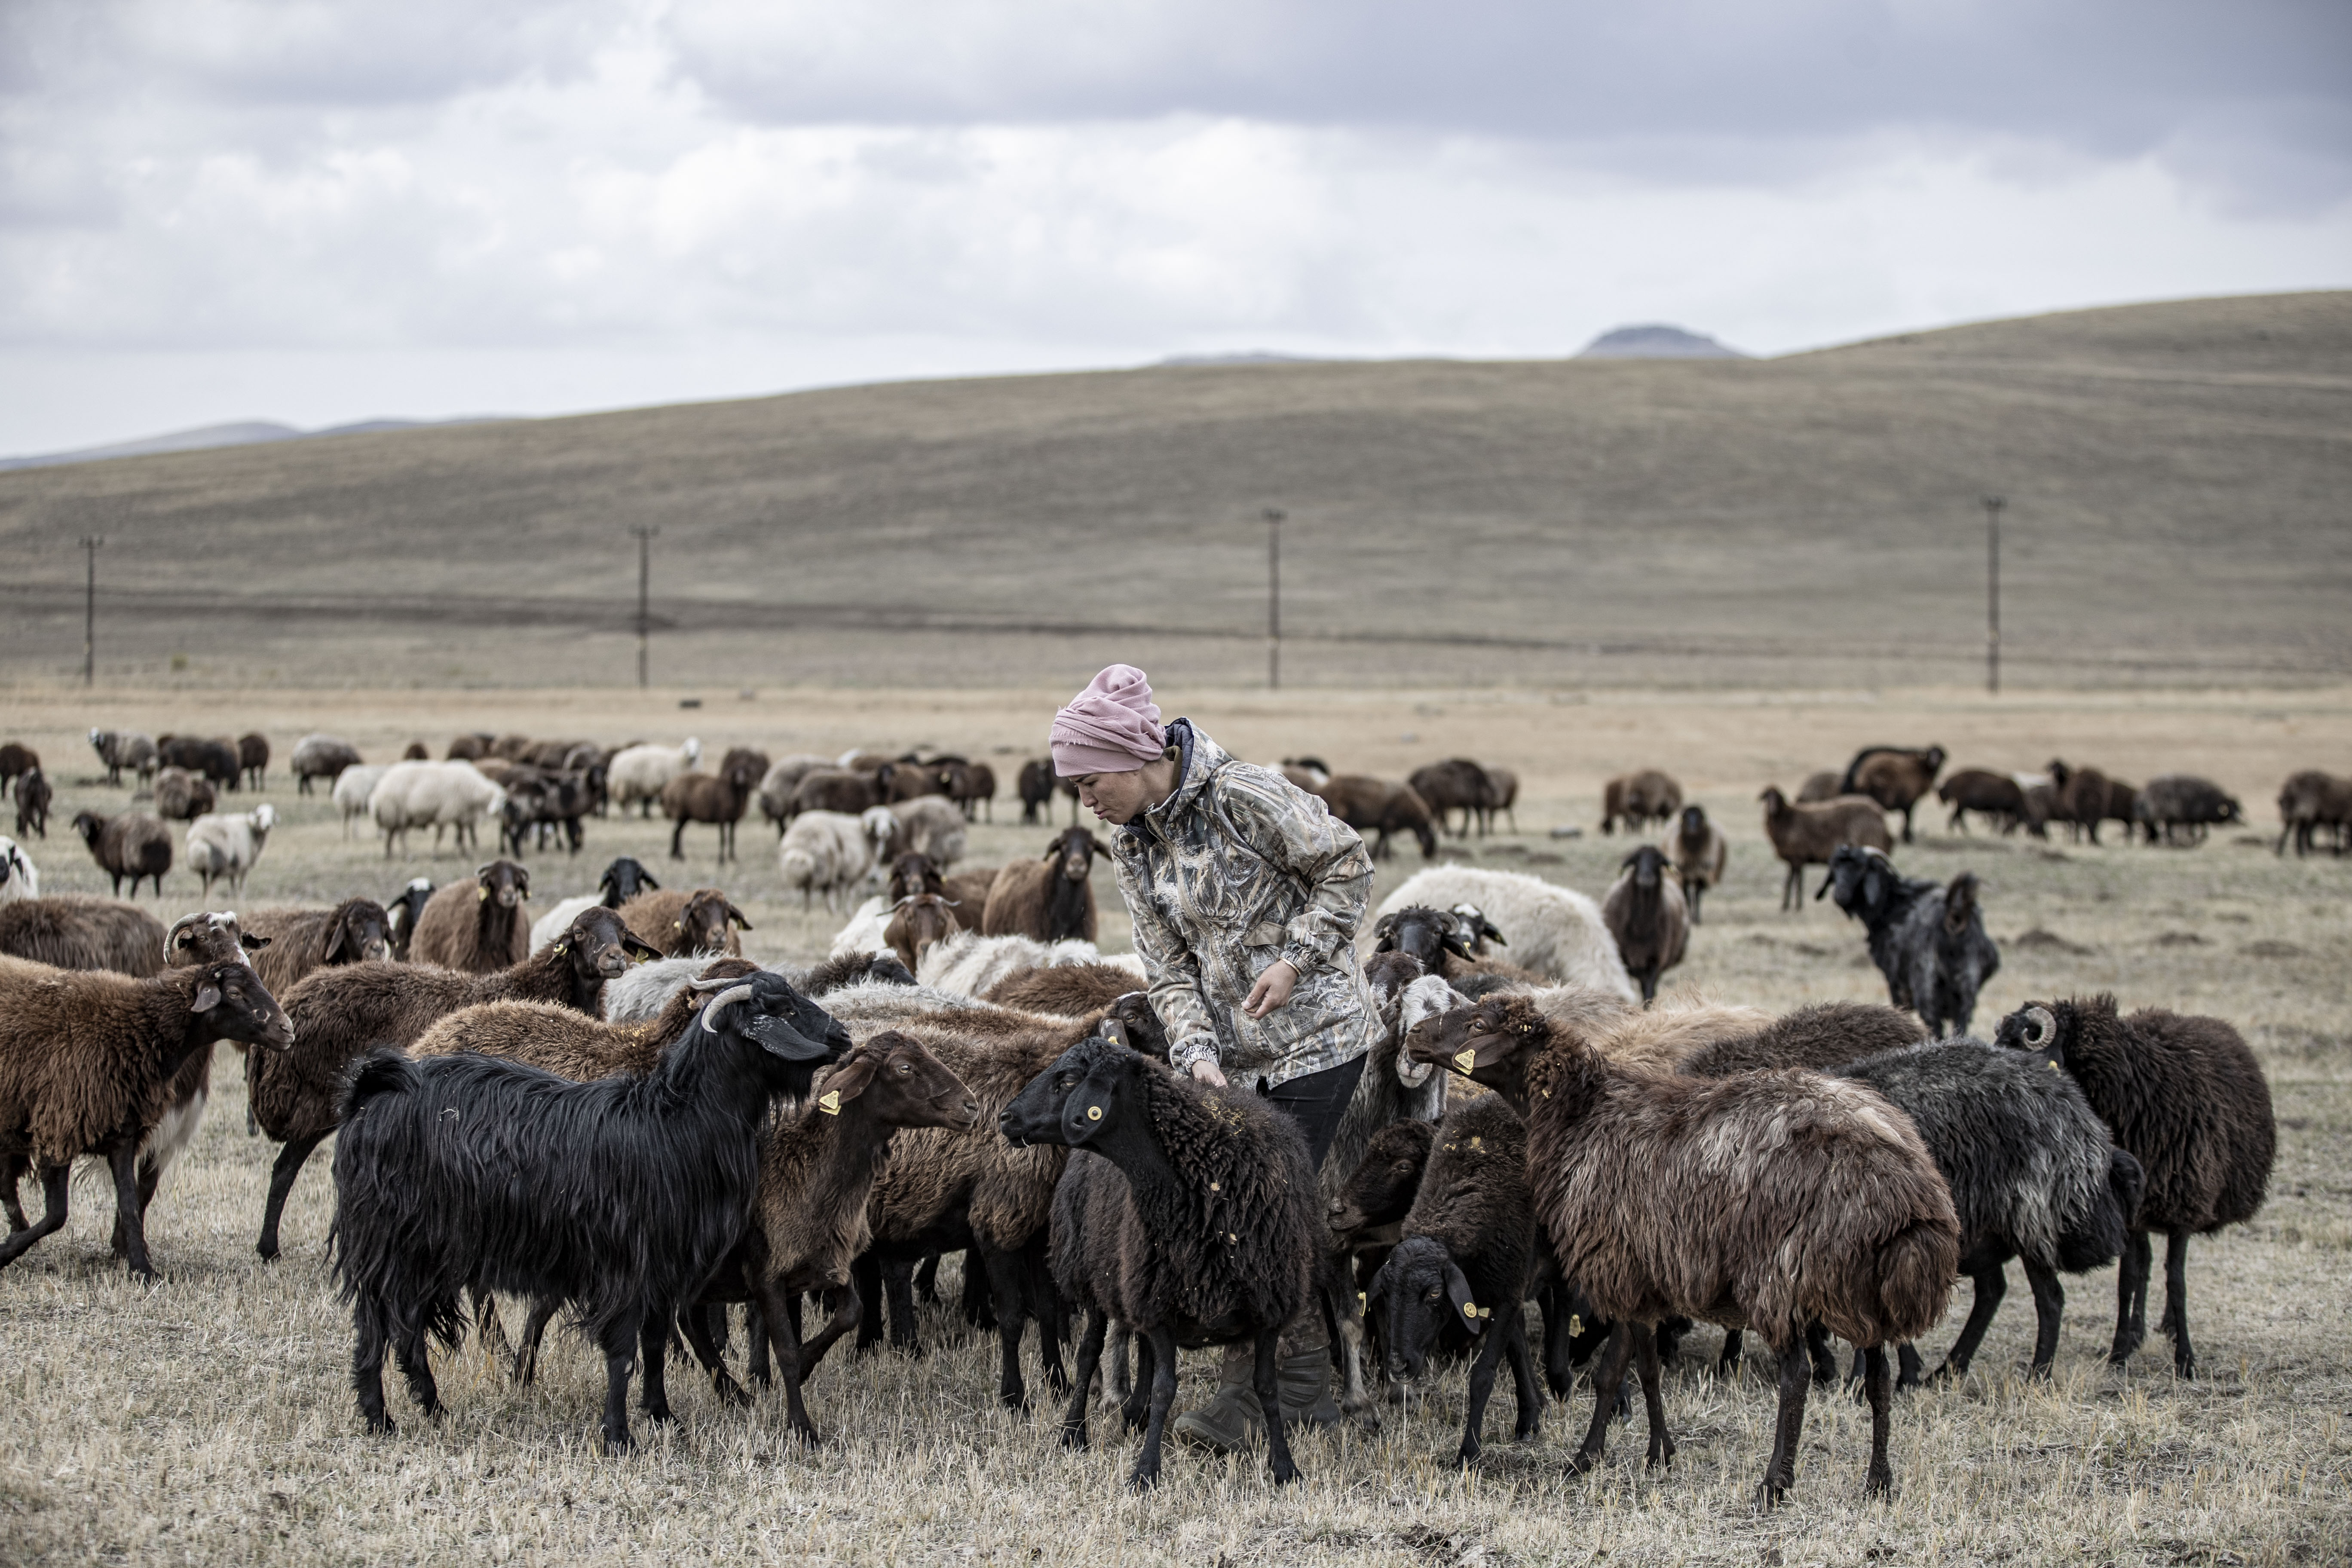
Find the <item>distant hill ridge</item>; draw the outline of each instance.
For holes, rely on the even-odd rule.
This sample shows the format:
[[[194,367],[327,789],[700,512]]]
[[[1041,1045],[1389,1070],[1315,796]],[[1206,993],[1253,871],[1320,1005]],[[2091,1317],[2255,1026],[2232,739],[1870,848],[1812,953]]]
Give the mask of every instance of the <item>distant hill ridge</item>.
[[[268,421],[247,421],[218,424],[86,448],[0,459],[0,471],[144,456],[341,436],[425,428],[436,426],[492,422],[506,416],[482,416],[436,421],[395,418],[374,419],[310,430]]]
[[[1668,324],[1647,324],[1621,327],[1603,333],[1583,350],[1578,358],[1685,359],[1688,358],[1740,359],[1750,357],[1707,336]]]

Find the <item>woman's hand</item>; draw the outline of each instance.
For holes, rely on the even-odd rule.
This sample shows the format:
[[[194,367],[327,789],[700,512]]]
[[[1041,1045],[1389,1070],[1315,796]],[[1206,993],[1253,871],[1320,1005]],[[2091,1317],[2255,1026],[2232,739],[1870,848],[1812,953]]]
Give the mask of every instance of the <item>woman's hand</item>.
[[[1219,1066],[1215,1061],[1204,1058],[1193,1061],[1190,1073],[1197,1081],[1209,1086],[1222,1088],[1226,1087],[1227,1081]]]
[[[1278,959],[1261,973],[1243,1005],[1244,1014],[1253,1018],[1260,1018],[1286,1005],[1299,977],[1297,969],[1287,959]]]

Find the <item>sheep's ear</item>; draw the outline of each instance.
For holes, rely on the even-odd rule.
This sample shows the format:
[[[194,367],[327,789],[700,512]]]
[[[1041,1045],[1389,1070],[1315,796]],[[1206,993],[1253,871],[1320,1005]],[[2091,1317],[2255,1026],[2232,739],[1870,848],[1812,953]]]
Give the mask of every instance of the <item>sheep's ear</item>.
[[[857,1098],[869,1087],[883,1061],[883,1053],[868,1050],[835,1069],[825,1079],[823,1093],[817,1097],[818,1109],[825,1114],[838,1114],[842,1105]]]
[[[1491,1315],[1491,1307],[1483,1313],[1474,1299],[1466,1279],[1458,1266],[1449,1260],[1445,1268],[1446,1295],[1459,1321],[1475,1335],[1483,1330],[1485,1317]]]
[[[256,952],[269,946],[273,939],[265,935],[255,935],[240,933],[240,945],[244,951],[249,953]]]
[[[741,930],[748,931],[754,929],[749,920],[739,908],[730,902],[726,906],[729,921]]]
[[[659,890],[662,885],[650,875],[641,872],[638,879],[641,890]]]
[[[1049,865],[1058,859],[1062,852],[1060,840],[1056,839],[1050,845],[1041,858],[1042,862]]]
[[[1392,951],[1393,946],[1393,933],[1400,916],[1394,912],[1380,917],[1373,929],[1376,952]]]
[[[220,1005],[222,1001],[222,993],[218,985],[209,978],[201,983],[193,999],[190,1010],[192,1014],[201,1014],[208,1012]]]
[[[625,933],[621,941],[625,952],[641,962],[657,960],[665,956],[660,951],[632,933]]]

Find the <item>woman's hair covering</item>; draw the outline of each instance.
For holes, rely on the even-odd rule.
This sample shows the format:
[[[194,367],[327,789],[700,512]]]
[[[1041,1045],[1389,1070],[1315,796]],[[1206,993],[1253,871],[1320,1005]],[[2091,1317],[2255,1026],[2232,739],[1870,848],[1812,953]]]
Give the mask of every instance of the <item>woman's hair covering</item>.
[[[1157,705],[1152,702],[1150,683],[1142,671],[1126,664],[1114,664],[1102,669],[1084,690],[1058,711],[1050,729],[1049,742],[1056,773],[1066,778],[1087,773],[1129,772],[1160,759],[1167,744]]]

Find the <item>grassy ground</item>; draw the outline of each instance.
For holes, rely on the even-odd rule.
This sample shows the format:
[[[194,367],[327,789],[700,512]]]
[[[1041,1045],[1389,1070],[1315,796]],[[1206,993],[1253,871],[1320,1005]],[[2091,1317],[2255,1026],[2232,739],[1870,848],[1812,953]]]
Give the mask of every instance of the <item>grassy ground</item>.
[[[1893,1503],[1861,1500],[1867,1422],[1843,1398],[1815,1400],[1790,1505],[1761,1519],[1748,1505],[1768,1447],[1771,1394],[1756,1370],[1727,1384],[1699,1369],[1714,1344],[1703,1332],[1666,1392],[1680,1453],[1669,1475],[1642,1474],[1639,1427],[1615,1432],[1609,1463],[1572,1483],[1560,1471],[1585,1408],[1549,1409],[1538,1442],[1509,1445],[1507,1394],[1489,1412],[1487,1457],[1471,1475],[1452,1466],[1463,1401],[1459,1372],[1441,1373],[1379,1425],[1302,1440],[1303,1485],[1275,1494],[1259,1466],[1172,1453],[1159,1493],[1133,1500],[1119,1486],[1133,1444],[1063,1453],[1051,1411],[994,1408],[993,1348],[932,1310],[922,1360],[834,1358],[809,1385],[824,1447],[796,1449],[773,1403],[728,1412],[682,1371],[671,1382],[681,1420],[625,1461],[594,1451],[600,1368],[576,1339],[552,1338],[539,1388],[517,1394],[472,1348],[443,1360],[444,1420],[411,1420],[388,1442],[361,1433],[346,1381],[350,1321],[332,1299],[323,1247],[332,1196],[322,1150],[294,1193],[282,1261],[264,1268],[251,1252],[271,1148],[247,1136],[235,1058],[216,1068],[212,1112],[149,1222],[162,1282],[134,1285],[105,1256],[110,1205],[84,1186],[70,1226],[0,1275],[0,1560],[15,1562],[922,1560],[994,1563],[2242,1563],[2342,1561],[2352,1537],[2352,1379],[2345,1282],[2352,1258],[2352,922],[2342,861],[2278,859],[2249,831],[2224,830],[2195,852],[1948,838],[1937,820],[1899,860],[1919,875],[1978,870],[2004,959],[1978,1026],[2030,997],[2098,988],[2235,1020],[2271,1073],[2282,1134],[2269,1204],[2252,1224],[2191,1248],[2191,1314],[2206,1376],[2179,1384],[2159,1343],[2109,1371],[2113,1272],[2076,1279],[2053,1384],[2021,1384],[2032,1314],[2018,1283],[1969,1381],[1897,1406]],[[1599,779],[1636,762],[1671,768],[1733,834],[1733,870],[1672,986],[1777,1008],[1816,997],[1884,995],[1855,929],[1822,903],[1784,917],[1752,797],[1867,741],[1942,742],[1960,764],[2034,765],[2060,753],[2135,777],[2174,767],[2216,775],[2263,821],[2278,779],[2297,765],[2346,766],[2352,712],[2342,693],[1986,700],[1937,691],[1774,700],[1632,697],[1569,703],[1512,694],[1301,700],[1207,692],[1169,695],[1244,756],[1310,752],[1380,773],[1457,751],[1515,765],[1527,782],[1518,833],[1471,844],[1477,858],[1599,890],[1623,846],[1591,835]],[[0,730],[41,750],[60,786],[60,824],[33,851],[49,888],[105,886],[62,822],[84,804],[117,810],[128,793],[84,782],[89,723],[270,732],[283,750],[309,726],[341,729],[373,756],[470,727],[550,733],[675,735],[684,720],[709,746],[752,740],[772,752],[931,743],[987,754],[1041,733],[1050,693],[781,693],[681,714],[671,693],[243,694],[232,700],[68,691],[12,694]],[[275,780],[268,795],[285,813],[245,901],[389,891],[410,875],[463,876],[476,858],[386,863]],[[779,900],[770,839],[754,825],[722,877],[703,832],[679,880],[723,879],[752,916],[754,955],[813,957],[835,922]],[[665,825],[603,821],[577,862],[534,857],[538,903],[586,887],[611,854],[634,852],[664,875]],[[999,801],[996,826],[974,830],[976,863],[1036,851],[1046,837]],[[196,907],[193,880],[173,876],[158,913]],[[1964,1284],[1928,1355],[1948,1343],[1969,1300]],[[1206,1357],[1192,1357],[1183,1399],[1204,1392]],[[1383,891],[1418,865],[1411,851],[1381,874]],[[996,753],[1006,784],[1025,750]]]

